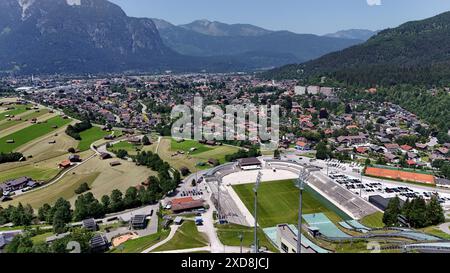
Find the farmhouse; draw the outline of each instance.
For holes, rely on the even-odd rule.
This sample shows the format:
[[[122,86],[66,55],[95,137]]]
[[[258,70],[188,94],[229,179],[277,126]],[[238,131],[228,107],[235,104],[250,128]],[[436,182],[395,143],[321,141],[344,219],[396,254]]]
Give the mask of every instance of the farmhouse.
[[[33,188],[38,186],[38,183],[37,183],[30,178],[28,177],[22,177],[17,179],[9,181],[8,181],[2,184],[0,184],[0,189],[4,192],[8,192],[20,190],[26,188]]]
[[[121,162],[117,161],[113,161],[115,162],[110,162],[110,166],[113,167],[121,165]]]
[[[209,158],[211,159],[208,159],[208,163],[213,166],[217,166],[221,164],[220,163],[219,160],[213,158]]]
[[[242,158],[244,159],[239,159],[238,162],[239,165],[242,170],[250,170],[261,169],[262,163],[256,158]]]
[[[59,168],[69,168],[72,164],[70,160],[65,160],[60,163],[59,164]]]
[[[100,156],[101,159],[104,160],[111,158],[112,158],[110,154],[108,153],[101,153]]]
[[[81,159],[79,155],[72,155],[70,156],[69,157],[69,161],[72,162],[81,162]]]

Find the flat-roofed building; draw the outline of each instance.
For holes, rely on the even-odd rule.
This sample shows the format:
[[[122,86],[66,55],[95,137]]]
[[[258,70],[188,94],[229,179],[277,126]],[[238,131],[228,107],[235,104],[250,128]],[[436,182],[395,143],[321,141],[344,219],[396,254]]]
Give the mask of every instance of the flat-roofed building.
[[[131,218],[131,227],[136,230],[143,229],[147,228],[146,227],[147,222],[146,217],[145,215],[136,215]]]
[[[109,243],[105,236],[104,236],[101,234],[96,234],[91,240],[90,242],[91,250],[96,253],[107,251],[109,248]]]
[[[290,227],[286,224],[282,224],[277,226],[277,245],[280,251],[280,252],[287,253],[297,253],[297,236]]]
[[[90,219],[86,219],[82,221],[82,225],[86,230],[93,231],[97,231],[98,229],[97,223],[96,223],[95,219],[91,218]]]

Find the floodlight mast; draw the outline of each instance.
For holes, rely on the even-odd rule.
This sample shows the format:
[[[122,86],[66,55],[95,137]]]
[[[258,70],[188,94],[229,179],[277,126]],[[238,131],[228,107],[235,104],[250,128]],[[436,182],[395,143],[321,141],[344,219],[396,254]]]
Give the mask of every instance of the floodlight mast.
[[[217,206],[218,215],[219,223],[222,223],[221,213],[220,196],[220,190],[222,179],[221,177],[217,177],[217,189],[218,193]]]
[[[305,169],[301,171],[297,180],[299,188],[299,206],[298,221],[298,225],[297,230],[298,228],[297,239],[297,253],[301,254],[301,240],[302,220],[302,198],[304,187],[304,185],[309,176],[308,172]]]
[[[254,189],[254,213],[254,253],[258,253],[259,252],[258,241],[258,237],[257,233],[258,229],[257,212],[257,193],[261,180],[262,175],[261,171],[259,171],[256,179],[256,183]]]

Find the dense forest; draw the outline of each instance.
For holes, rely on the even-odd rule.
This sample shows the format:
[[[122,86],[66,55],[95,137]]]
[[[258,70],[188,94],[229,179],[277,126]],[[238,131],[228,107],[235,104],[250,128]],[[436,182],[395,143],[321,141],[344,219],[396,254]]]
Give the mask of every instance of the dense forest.
[[[396,28],[384,30],[361,45],[357,45],[344,50],[326,55],[320,58],[303,64],[286,66],[268,72],[262,75],[270,79],[303,79],[315,76],[326,76],[347,84],[368,87],[376,85],[394,85],[407,83],[411,84],[432,85],[442,86],[450,84],[450,58],[448,45],[450,44],[450,11],[425,20],[406,23]]]

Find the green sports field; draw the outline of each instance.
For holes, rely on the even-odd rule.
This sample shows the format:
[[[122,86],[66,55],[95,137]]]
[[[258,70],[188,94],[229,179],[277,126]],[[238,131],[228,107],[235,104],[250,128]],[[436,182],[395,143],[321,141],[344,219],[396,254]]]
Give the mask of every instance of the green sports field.
[[[262,228],[277,226],[275,225],[285,223],[292,224],[297,224],[298,220],[299,196],[299,191],[292,180],[265,182],[261,183],[258,192],[258,220]],[[302,210],[304,214],[319,213],[324,213],[334,222],[340,221],[340,217],[333,211],[327,207],[312,195],[305,190],[303,194],[303,208]],[[254,194],[253,190],[254,184],[233,185],[233,188],[252,214],[254,210]]]
[[[13,151],[19,147],[27,143],[36,139],[44,136],[58,129],[71,122],[71,119],[64,119],[59,116],[52,118],[43,123],[33,125],[18,131],[2,138],[0,138],[0,152],[8,153]],[[14,143],[5,143],[9,140],[14,140]],[[53,128],[54,125],[58,128]]]

